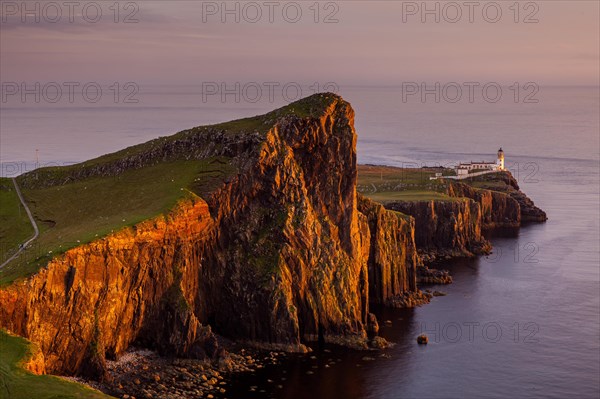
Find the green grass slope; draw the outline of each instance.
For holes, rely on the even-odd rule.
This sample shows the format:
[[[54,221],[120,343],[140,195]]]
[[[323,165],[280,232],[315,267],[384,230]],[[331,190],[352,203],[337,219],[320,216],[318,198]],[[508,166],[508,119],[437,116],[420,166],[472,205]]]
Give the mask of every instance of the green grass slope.
[[[0,263],[2,263],[17,251],[18,245],[24,242],[29,238],[33,236],[34,230],[24,209],[19,199],[11,179],[7,178],[0,178]]]
[[[226,161],[219,158],[210,158],[202,161],[178,161],[159,164],[139,169],[128,170],[116,176],[93,177],[61,185],[28,189],[23,189],[22,192],[40,228],[40,236],[16,259],[0,270],[0,285],[6,285],[18,278],[32,274],[53,257],[79,245],[86,243],[120,229],[167,212],[181,199],[191,193],[200,194],[231,174],[233,168]]]
[[[448,201],[455,201],[458,199],[448,196],[445,192],[447,188],[445,182],[441,180],[430,180],[429,177],[434,176],[436,172],[441,172],[436,168],[401,168],[385,166],[365,165],[358,165],[358,177],[357,190],[367,197],[377,202],[383,203],[397,201],[423,201],[427,200]]]
[[[10,335],[0,329],[0,399],[73,399],[78,398],[107,399],[111,397],[80,384],[74,383],[51,375],[34,375],[21,367],[21,363],[27,360],[31,356],[32,344],[25,339]]]

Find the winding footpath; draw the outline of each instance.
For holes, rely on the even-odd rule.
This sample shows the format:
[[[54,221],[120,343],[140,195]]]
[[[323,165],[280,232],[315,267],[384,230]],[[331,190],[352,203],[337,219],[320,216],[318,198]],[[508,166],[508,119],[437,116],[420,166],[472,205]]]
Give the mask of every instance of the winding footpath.
[[[25,210],[34,229],[34,235],[30,239],[20,246],[18,251],[14,254],[7,260],[0,265],[0,270],[18,256],[22,252],[26,249],[28,245],[36,239],[39,235],[39,229],[26,202],[25,202],[19,187],[15,178],[12,178],[13,183],[17,194]]]

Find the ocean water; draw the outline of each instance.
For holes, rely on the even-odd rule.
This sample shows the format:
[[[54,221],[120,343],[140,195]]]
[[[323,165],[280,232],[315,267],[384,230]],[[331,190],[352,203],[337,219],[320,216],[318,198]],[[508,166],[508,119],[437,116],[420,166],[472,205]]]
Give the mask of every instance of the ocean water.
[[[481,100],[453,103],[402,99],[401,88],[365,87],[340,87],[340,93],[355,107],[359,162],[402,166],[443,165],[472,160],[494,160],[498,147],[504,148],[507,166],[518,179],[522,189],[549,215],[547,223],[527,225],[520,229],[492,232],[493,255],[471,260],[457,260],[445,265],[455,277],[453,285],[429,287],[447,293],[424,306],[411,310],[374,309],[381,323],[381,335],[397,344],[382,353],[355,352],[333,347],[315,349],[316,360],[306,356],[290,356],[283,365],[267,367],[256,374],[237,376],[229,387],[227,398],[567,398],[597,398],[600,393],[600,142],[600,95],[597,87],[542,87],[537,94],[538,103],[515,102],[508,93],[497,104]],[[204,102],[198,88],[157,87],[139,91],[139,104],[2,104],[0,155],[4,177],[30,170],[34,165],[63,164],[80,161],[193,126],[259,114],[284,104],[283,98],[255,103],[215,100]],[[418,346],[414,338],[423,331],[430,336],[430,345]]]

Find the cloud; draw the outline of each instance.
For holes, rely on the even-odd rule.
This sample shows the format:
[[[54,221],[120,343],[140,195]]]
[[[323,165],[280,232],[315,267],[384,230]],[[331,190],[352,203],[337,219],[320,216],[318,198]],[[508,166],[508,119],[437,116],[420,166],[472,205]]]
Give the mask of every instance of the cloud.
[[[6,8],[6,3],[18,3],[12,2],[3,2],[0,11],[0,30],[6,31],[19,30],[24,31],[45,30],[76,33],[97,32],[103,30],[128,29],[135,26],[159,28],[163,25],[175,24],[178,20],[160,11],[149,8],[140,8],[136,5],[136,8],[125,10],[114,11],[114,4],[110,2],[93,3],[101,7],[91,11],[83,12],[83,9],[70,9],[64,5],[58,12],[44,12],[43,9],[38,9],[34,12],[22,9],[19,2],[16,10]],[[51,2],[60,5],[65,3]],[[129,4],[138,4],[131,2]]]

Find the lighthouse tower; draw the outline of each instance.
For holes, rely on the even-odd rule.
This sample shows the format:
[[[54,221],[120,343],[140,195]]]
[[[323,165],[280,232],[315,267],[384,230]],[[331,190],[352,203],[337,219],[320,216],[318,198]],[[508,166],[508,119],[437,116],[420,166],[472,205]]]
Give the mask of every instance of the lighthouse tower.
[[[501,147],[498,151],[497,156],[498,157],[497,162],[498,166],[500,170],[505,170],[504,153]]]

